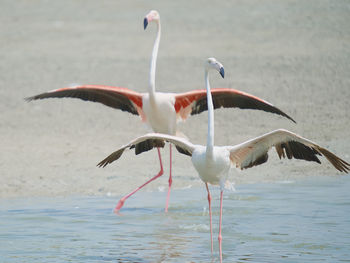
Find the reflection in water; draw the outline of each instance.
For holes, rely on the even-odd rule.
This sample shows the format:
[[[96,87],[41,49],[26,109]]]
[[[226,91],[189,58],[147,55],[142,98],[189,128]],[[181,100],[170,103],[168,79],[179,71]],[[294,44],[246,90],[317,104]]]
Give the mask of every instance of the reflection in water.
[[[211,257],[206,193],[204,189],[174,190],[168,215],[163,212],[163,193],[140,193],[128,202],[120,216],[113,215],[112,210],[118,198],[102,197],[60,198],[0,200],[0,253],[3,262],[184,262],[218,262],[218,242],[214,242],[214,258]],[[224,262],[335,262],[350,259],[350,253],[347,246],[350,242],[350,177],[315,177],[295,182],[268,184],[243,185],[236,187],[238,192],[227,192],[224,198],[223,239],[223,252]],[[215,241],[218,233],[218,191],[213,189],[213,228]]]

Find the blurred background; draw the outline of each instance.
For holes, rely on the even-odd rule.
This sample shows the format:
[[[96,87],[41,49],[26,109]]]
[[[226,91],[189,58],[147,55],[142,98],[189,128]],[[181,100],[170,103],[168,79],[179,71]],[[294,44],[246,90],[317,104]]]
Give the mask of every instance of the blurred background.
[[[277,128],[285,128],[312,140],[349,161],[350,113],[348,102],[350,95],[350,1],[297,1],[293,0],[203,1],[94,1],[1,0],[0,5],[0,136],[1,140],[0,165],[0,197],[88,195],[116,195],[125,194],[157,173],[159,169],[157,151],[152,151],[136,157],[132,152],[127,153],[117,162],[104,169],[97,168],[96,164],[121,145],[149,131],[138,117],[99,104],[72,99],[51,99],[26,103],[25,97],[74,84],[100,84],[126,87],[139,92],[147,92],[150,57],[156,32],[155,24],[151,24],[145,32],[142,19],[152,9],[158,10],[161,17],[162,33],[156,71],[156,90],[167,92],[181,92],[204,88],[204,59],[215,56],[225,67],[225,79],[214,73],[211,77],[211,86],[239,89],[267,100],[294,118],[297,124],[276,115],[251,110],[223,109],[215,110],[215,144],[220,145],[233,145]],[[271,150],[269,163],[244,171],[233,171],[230,180],[240,183],[280,181],[315,175],[340,175],[323,157],[321,165],[299,161],[278,160],[277,154]],[[174,153],[173,183],[174,189],[202,185],[188,157]],[[207,132],[207,114],[203,113],[190,118],[179,127],[194,143],[205,144]],[[167,187],[169,159],[169,146],[162,151],[166,175],[149,185],[148,190],[161,190]]]

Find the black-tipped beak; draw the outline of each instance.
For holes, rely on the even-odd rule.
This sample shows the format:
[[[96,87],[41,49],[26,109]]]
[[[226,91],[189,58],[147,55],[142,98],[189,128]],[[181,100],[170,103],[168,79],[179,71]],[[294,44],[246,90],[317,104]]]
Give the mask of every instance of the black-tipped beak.
[[[144,18],[144,30],[147,28],[148,22],[147,18]]]
[[[224,73],[224,69],[222,66],[220,69],[220,74],[222,77],[223,78],[224,78],[225,72]]]

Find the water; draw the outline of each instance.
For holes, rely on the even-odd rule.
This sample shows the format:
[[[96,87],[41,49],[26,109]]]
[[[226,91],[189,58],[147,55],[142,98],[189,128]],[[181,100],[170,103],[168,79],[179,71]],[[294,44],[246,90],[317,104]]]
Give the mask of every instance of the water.
[[[213,201],[214,246],[215,256],[211,258],[206,193],[204,185],[202,189],[193,189],[177,190],[172,192],[169,214],[163,213],[166,193],[158,192],[149,193],[141,192],[127,202],[120,217],[111,213],[118,198],[106,197],[33,198],[0,201],[0,262],[218,262],[218,249],[217,245],[219,190],[212,187]],[[223,257],[225,262],[350,262],[350,176],[342,177],[315,177],[293,182],[283,182],[271,184],[238,185],[236,192],[226,192],[224,197],[223,238]]]

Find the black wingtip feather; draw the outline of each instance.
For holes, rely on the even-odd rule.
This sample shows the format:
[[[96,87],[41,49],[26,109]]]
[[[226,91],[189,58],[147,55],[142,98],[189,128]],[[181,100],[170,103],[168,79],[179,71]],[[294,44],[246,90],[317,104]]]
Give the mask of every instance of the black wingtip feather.
[[[224,92],[223,93],[217,92],[213,88],[212,93],[213,103],[214,109],[222,108],[234,108],[236,107],[241,109],[245,109],[260,110],[280,115],[287,118],[296,124],[296,121],[291,117],[276,107],[262,101],[255,99],[251,97],[235,93],[234,92],[229,94]],[[194,103],[192,107],[191,115],[198,114],[208,109],[207,104],[207,100],[206,96],[203,96]]]
[[[34,96],[25,98],[26,101],[30,101],[35,100],[51,98],[73,98],[80,99],[84,101],[87,101],[101,103],[107,106],[124,111],[128,112],[135,115],[139,114],[135,106],[127,97],[120,93],[112,91],[102,90],[89,88],[89,89],[82,88],[80,89],[69,89],[58,91],[42,93]]]
[[[23,99],[27,102],[31,102],[30,101],[34,100],[34,97],[27,97]]]
[[[266,162],[267,162],[268,158],[268,154],[267,153],[265,154],[258,157],[258,158],[247,165],[246,165],[243,167],[241,167],[241,170],[253,167],[254,166],[260,165]]]
[[[192,156],[192,153],[182,148],[177,145],[175,145],[178,152],[185,155]]]
[[[103,160],[97,164],[98,167],[102,167],[103,168],[107,166],[109,164],[119,159],[123,153],[125,149],[124,147],[123,149],[121,149],[111,154]]]
[[[320,155],[320,153],[315,149],[305,145],[299,142],[293,141],[288,141],[290,142],[282,143],[280,147],[284,150],[287,157],[289,159],[295,158],[296,159],[300,159],[308,161],[312,161],[316,162],[320,164],[321,163],[317,156],[315,155]]]
[[[150,139],[143,141],[135,145],[135,154],[137,155],[144,152],[148,151],[156,147],[159,148],[163,148],[165,144],[166,143],[162,140],[153,139]]]

